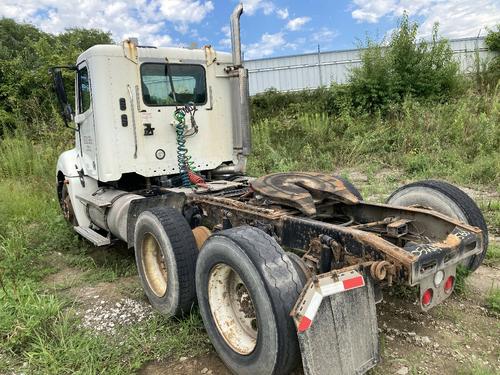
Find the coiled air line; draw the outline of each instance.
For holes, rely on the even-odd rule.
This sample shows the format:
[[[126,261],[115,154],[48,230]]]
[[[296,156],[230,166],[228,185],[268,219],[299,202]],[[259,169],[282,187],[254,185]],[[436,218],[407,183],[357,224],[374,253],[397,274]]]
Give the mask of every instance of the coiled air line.
[[[192,187],[192,185],[206,187],[204,179],[197,174],[193,162],[186,146],[186,138],[194,135],[198,133],[198,127],[195,120],[195,113],[197,110],[193,102],[191,102],[181,107],[176,107],[174,113],[176,137],[177,147],[177,155],[179,171],[181,176],[182,184],[185,187]],[[190,115],[190,120],[192,127],[189,133],[186,128],[186,115]]]

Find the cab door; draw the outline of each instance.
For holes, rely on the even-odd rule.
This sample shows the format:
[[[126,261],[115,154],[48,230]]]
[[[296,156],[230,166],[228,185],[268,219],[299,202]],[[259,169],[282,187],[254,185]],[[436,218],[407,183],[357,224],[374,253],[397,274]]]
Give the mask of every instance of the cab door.
[[[86,61],[78,64],[76,92],[77,96],[76,101],[76,109],[75,122],[79,130],[78,135],[79,152],[82,159],[84,172],[85,174],[97,179],[97,154],[95,134],[95,128],[93,111],[90,73]]]

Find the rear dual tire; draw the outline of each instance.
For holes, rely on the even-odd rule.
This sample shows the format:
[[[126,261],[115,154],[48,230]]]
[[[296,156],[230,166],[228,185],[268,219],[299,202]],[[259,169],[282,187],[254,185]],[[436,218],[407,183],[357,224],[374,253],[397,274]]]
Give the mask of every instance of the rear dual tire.
[[[246,226],[223,231],[211,236],[204,245],[199,255],[196,268],[196,287],[199,308],[208,335],[219,356],[233,372],[241,375],[260,374],[288,374],[296,367],[300,360],[300,354],[294,322],[289,314],[298,298],[303,286],[303,282],[290,259],[273,238],[257,228]]]

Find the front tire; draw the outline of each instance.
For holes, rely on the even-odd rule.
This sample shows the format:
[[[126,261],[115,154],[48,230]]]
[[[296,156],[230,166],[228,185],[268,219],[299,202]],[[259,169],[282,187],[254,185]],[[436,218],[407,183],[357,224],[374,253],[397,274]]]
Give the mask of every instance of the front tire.
[[[273,238],[257,228],[245,226],[223,231],[213,235],[208,239],[199,255],[196,270],[196,287],[200,312],[209,337],[220,357],[233,372],[240,375],[267,374],[289,374],[296,366],[300,358],[300,354],[294,322],[289,315],[303,286],[298,274],[289,258]]]
[[[142,212],[137,219],[134,235],[135,254],[139,277],[145,293],[153,307],[160,312],[169,316],[180,316],[185,313],[189,313],[196,299],[195,284],[195,269],[198,252],[191,229],[183,216],[175,209],[164,207],[159,207]]]
[[[387,199],[386,203],[399,206],[406,206],[419,205],[424,207],[428,207],[438,212],[473,226],[479,227],[483,233],[483,249],[482,253],[472,256],[464,261],[464,266],[472,272],[478,268],[484,259],[486,255],[488,244],[488,231],[486,223],[480,210],[476,204],[468,195],[458,188],[446,182],[437,180],[425,180],[408,184],[399,188]]]
[[[65,220],[72,226],[78,226],[78,222],[76,218],[68,190],[68,185],[63,181],[58,182],[59,186],[57,188],[57,192],[62,213]]]

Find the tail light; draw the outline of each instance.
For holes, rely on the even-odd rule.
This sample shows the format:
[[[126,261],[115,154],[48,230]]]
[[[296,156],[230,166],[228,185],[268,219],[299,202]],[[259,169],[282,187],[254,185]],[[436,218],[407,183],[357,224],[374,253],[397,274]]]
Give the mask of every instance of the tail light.
[[[447,293],[451,293],[452,290],[454,285],[454,280],[455,280],[454,276],[449,276],[446,281],[444,285],[444,291]]]
[[[423,293],[422,297],[422,301],[421,299],[422,306],[426,307],[429,306],[432,300],[433,295],[433,291],[432,289],[428,289]]]

